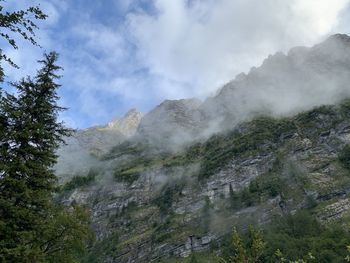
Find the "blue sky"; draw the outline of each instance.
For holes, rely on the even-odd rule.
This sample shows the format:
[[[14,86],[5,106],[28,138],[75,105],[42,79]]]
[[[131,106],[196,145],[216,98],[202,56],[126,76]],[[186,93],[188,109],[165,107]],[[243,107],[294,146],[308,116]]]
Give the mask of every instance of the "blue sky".
[[[12,50],[0,42],[1,47],[21,67],[20,71],[6,66],[7,80],[14,80],[26,75],[34,73],[37,66],[35,62],[44,51],[54,50],[60,53],[60,63],[64,68],[60,93],[62,105],[70,109],[60,116],[71,127],[82,128],[105,123],[116,117],[120,117],[132,108],[147,112],[165,99],[175,99],[193,97],[204,98],[215,93],[218,88],[241,72],[247,72],[253,66],[258,66],[266,56],[280,50],[285,52],[290,48],[297,45],[312,45],[322,40],[329,35],[336,32],[349,33],[350,0],[163,0],[107,0],[103,1],[81,0],[13,1],[7,0],[7,9],[23,8],[31,4],[40,4],[42,8],[50,17],[40,25],[40,29],[37,34],[41,49],[19,40],[19,51]]]

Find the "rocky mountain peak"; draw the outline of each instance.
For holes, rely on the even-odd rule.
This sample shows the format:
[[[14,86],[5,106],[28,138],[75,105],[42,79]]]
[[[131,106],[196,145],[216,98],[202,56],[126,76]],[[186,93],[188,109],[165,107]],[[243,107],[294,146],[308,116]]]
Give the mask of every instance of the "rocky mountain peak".
[[[123,134],[124,136],[129,137],[133,136],[135,133],[142,118],[143,118],[144,114],[138,111],[134,108],[133,108],[126,113],[123,118],[119,119],[115,119],[109,123],[107,124],[107,128],[110,129],[116,130]]]
[[[173,100],[167,100],[163,102],[147,114],[141,121],[137,131],[141,136],[157,138],[157,140],[180,141],[177,137],[192,139],[205,136],[214,132],[232,128],[240,122],[251,119],[260,114],[281,115],[287,116],[319,105],[337,103],[345,96],[349,96],[350,92],[346,85],[350,80],[349,74],[350,66],[350,37],[342,34],[337,34],[330,37],[321,43],[312,47],[295,47],[285,54],[281,52],[268,56],[259,67],[253,67],[248,74],[240,74],[221,88],[214,97],[210,97],[203,103],[195,99]]]
[[[297,47],[293,48],[286,54],[279,52],[266,58],[260,67],[255,67],[246,75],[240,75],[235,79],[223,86],[215,97],[209,98],[202,104],[201,109],[210,119],[217,120],[218,116],[223,116],[223,120],[219,125],[232,127],[243,120],[249,119],[262,113],[276,115],[288,115],[315,107],[324,104],[331,104],[339,102],[342,98],[350,96],[350,92],[348,88],[348,84],[350,80],[350,37],[346,35],[337,34],[330,37],[321,43],[312,47]]]
[[[166,139],[174,143],[178,141],[188,141],[193,137],[192,133],[198,126],[198,124],[200,117],[198,109],[201,104],[201,101],[197,99],[182,99],[180,100],[166,100],[159,105],[147,114],[145,116],[140,123],[138,130],[138,134],[153,141],[157,141]]]
[[[345,34],[341,34],[339,33],[337,34],[332,35],[323,43],[327,42],[334,41],[349,45],[350,43],[350,36],[349,36]]]
[[[133,116],[136,116],[141,114],[142,116],[142,113],[136,110],[138,109],[135,108],[130,109],[126,114],[125,114],[123,118],[129,118]]]
[[[193,98],[191,98],[189,99],[170,100],[166,100],[161,103],[157,108],[162,108],[170,110],[174,108],[184,107],[194,109],[199,107],[201,103],[201,101],[200,100]]]

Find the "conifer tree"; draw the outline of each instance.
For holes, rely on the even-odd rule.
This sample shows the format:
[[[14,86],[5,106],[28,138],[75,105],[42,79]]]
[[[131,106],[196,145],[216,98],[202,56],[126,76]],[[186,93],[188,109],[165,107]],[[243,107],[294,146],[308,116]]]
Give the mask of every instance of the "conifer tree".
[[[57,121],[58,113],[63,109],[57,105],[57,90],[59,86],[56,82],[59,77],[56,72],[61,68],[56,65],[57,53],[53,52],[45,55],[44,60],[39,61],[43,66],[34,79],[28,78],[12,84],[18,90],[18,96],[8,94],[2,99],[0,121],[4,121],[5,127],[1,140],[1,150],[4,154],[0,160],[0,169],[1,173],[0,182],[0,262],[45,262],[50,258],[50,262],[73,262],[75,252],[74,248],[83,248],[85,239],[89,238],[88,219],[83,210],[77,207],[73,207],[68,211],[53,202],[53,194],[55,190],[56,178],[52,170],[56,160],[55,152],[62,141],[63,136],[69,135],[70,131]]]
[[[35,29],[38,29],[38,25],[37,25],[35,20],[45,20],[47,16],[40,8],[39,6],[31,6],[25,9],[21,10],[9,11],[4,9],[3,3],[6,0],[0,0],[0,38],[6,42],[14,49],[18,49],[15,37],[19,36],[23,39],[28,41],[32,44],[38,46],[38,44],[35,38]],[[15,67],[18,67],[4,52],[0,46],[0,61],[2,60],[6,61]],[[0,81],[2,80],[4,73],[2,68],[0,64]]]
[[[89,219],[85,210],[77,205],[67,207],[57,204],[53,199],[53,194],[55,189],[56,179],[51,169],[56,160],[55,151],[62,140],[62,136],[68,135],[69,131],[62,124],[57,122],[57,113],[63,109],[57,106],[57,85],[55,81],[59,78],[55,73],[60,69],[55,63],[57,59],[57,53],[49,53],[41,62],[43,66],[34,79],[27,78],[11,85],[18,90],[18,97],[7,93],[3,96],[0,85],[0,262],[77,262],[77,253],[82,253],[86,246],[86,241],[92,238],[92,233],[88,227]],[[46,19],[47,15],[43,13],[39,6],[31,6],[24,10],[6,11],[3,4],[4,0],[0,0],[0,40],[5,40],[10,47],[17,49],[17,37],[21,37],[35,46],[39,46],[35,39],[35,31],[38,27],[36,21]],[[0,46],[0,83],[3,82],[5,74],[2,67],[1,62],[6,61],[14,67],[18,67],[4,52]]]

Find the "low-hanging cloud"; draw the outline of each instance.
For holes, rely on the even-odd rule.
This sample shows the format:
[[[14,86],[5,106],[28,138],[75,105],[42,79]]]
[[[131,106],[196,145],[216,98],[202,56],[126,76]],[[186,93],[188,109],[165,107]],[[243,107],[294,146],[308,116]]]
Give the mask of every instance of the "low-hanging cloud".
[[[312,45],[339,29],[347,30],[342,14],[349,4],[350,0],[178,0],[159,0],[141,1],[137,0],[113,1],[105,9],[115,9],[118,14],[114,17],[108,17],[108,23],[102,21],[101,16],[94,15],[92,11],[103,6],[92,1],[49,0],[41,4],[42,8],[50,15],[49,20],[41,24],[38,34],[42,50],[21,43],[19,51],[5,50],[21,67],[21,71],[6,69],[11,81],[32,73],[36,67],[35,61],[44,50],[56,50],[61,54],[60,63],[64,68],[61,93],[63,106],[72,108],[61,117],[75,127],[85,127],[103,123],[135,106],[146,112],[165,99],[177,99],[191,97],[205,97],[215,92],[220,86],[234,78],[236,74],[247,71],[253,66],[258,66],[267,55],[281,50],[285,51],[296,45]],[[40,2],[37,0],[25,2],[8,3],[18,9]]]
[[[133,36],[138,48],[138,57],[150,70],[152,74],[158,75],[168,80],[183,83],[183,87],[188,87],[188,95],[200,96],[207,95],[242,71],[247,71],[250,67],[258,64],[269,54],[280,50],[284,51],[296,45],[312,45],[334,30],[338,24],[339,13],[347,6],[349,0],[297,0],[285,1],[265,0],[261,1],[249,0],[222,0],[218,1],[206,0],[181,1],[163,0],[153,0],[153,4],[157,12],[155,16],[145,13],[129,15],[129,31]]]

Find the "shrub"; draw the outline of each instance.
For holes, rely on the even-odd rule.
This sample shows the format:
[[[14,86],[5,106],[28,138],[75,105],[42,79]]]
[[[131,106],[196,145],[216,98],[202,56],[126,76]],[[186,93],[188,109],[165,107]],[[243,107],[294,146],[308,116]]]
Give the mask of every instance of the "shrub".
[[[96,170],[92,169],[90,169],[89,173],[85,176],[81,176],[79,175],[75,176],[68,182],[64,185],[63,184],[62,190],[65,191],[71,191],[71,190],[85,186],[91,185],[95,180],[95,179],[98,174]]]
[[[341,151],[338,156],[338,158],[340,162],[343,166],[345,168],[349,170],[350,170],[350,145],[346,145]]]
[[[119,181],[125,182],[129,184],[131,184],[138,179],[140,175],[144,170],[145,169],[141,166],[136,166],[136,167],[120,169],[119,171],[119,169],[114,172],[114,178],[118,180]]]

